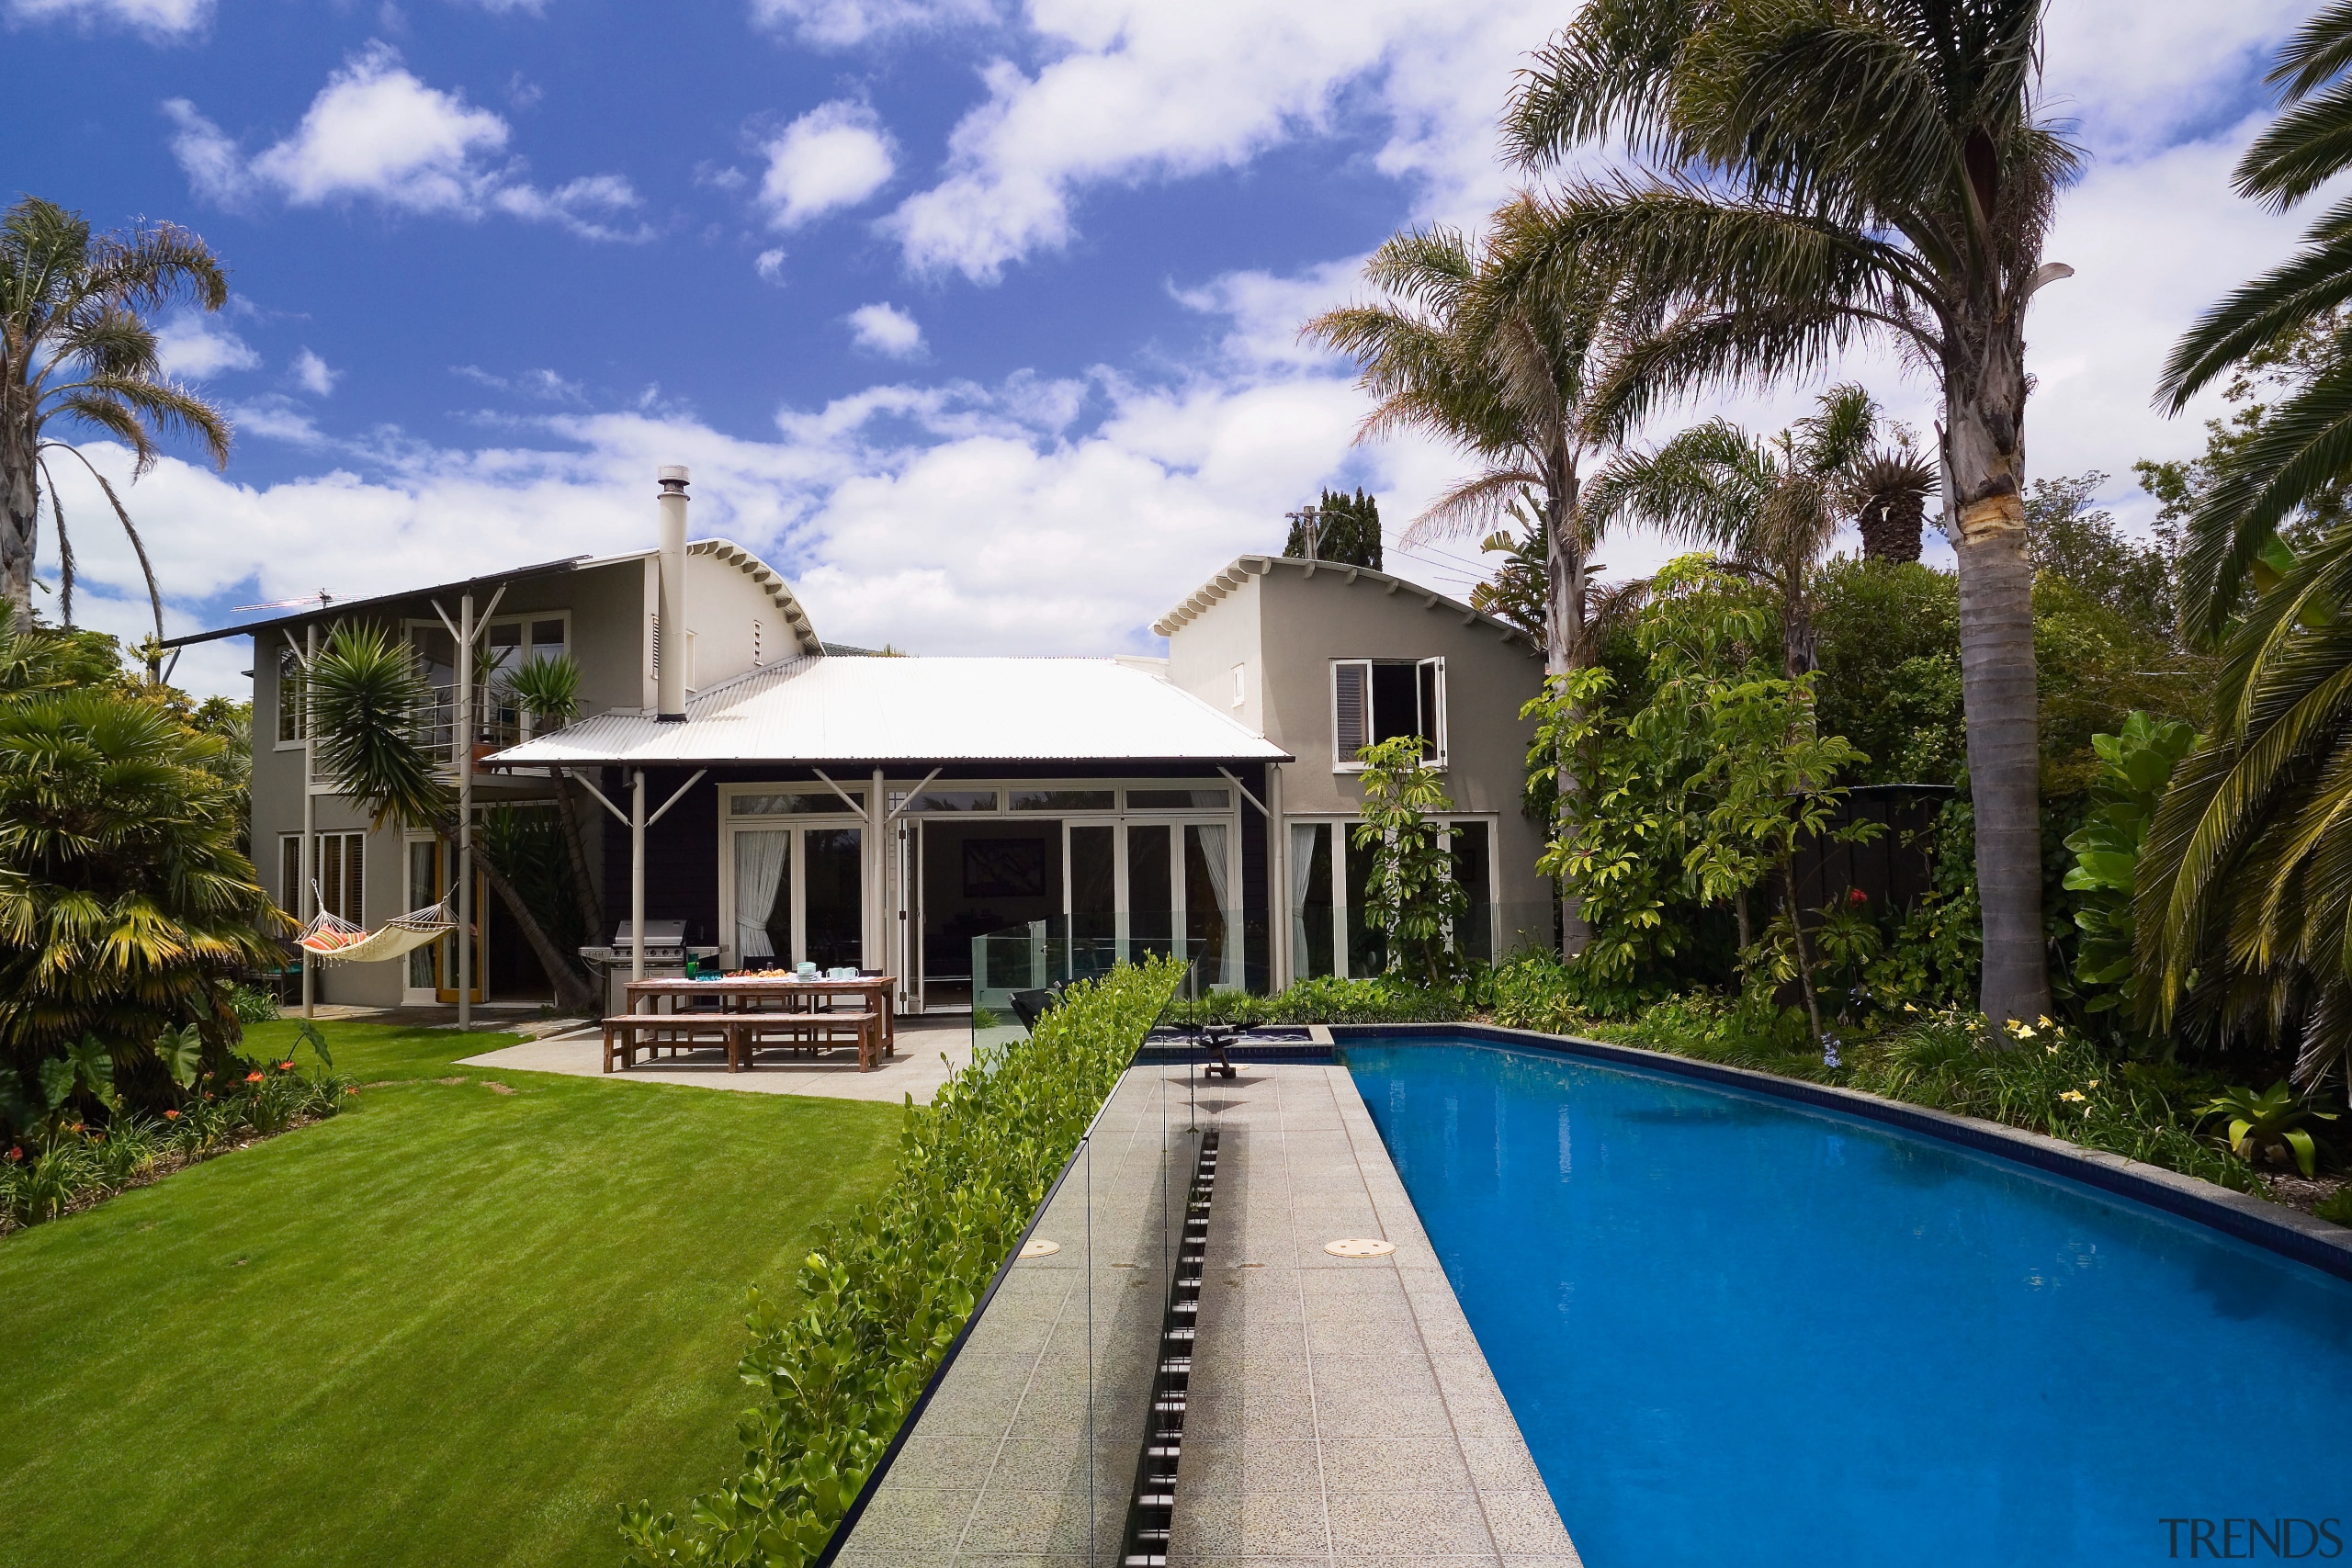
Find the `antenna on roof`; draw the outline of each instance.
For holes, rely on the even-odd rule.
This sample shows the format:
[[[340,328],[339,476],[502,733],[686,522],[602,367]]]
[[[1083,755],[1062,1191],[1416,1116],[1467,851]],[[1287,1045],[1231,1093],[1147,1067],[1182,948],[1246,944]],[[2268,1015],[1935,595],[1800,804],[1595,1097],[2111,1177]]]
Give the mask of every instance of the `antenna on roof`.
[[[1305,541],[1306,558],[1310,563],[1319,560],[1318,548],[1319,540],[1318,510],[1313,506],[1307,506],[1298,511],[1286,513],[1286,519],[1299,527]]]

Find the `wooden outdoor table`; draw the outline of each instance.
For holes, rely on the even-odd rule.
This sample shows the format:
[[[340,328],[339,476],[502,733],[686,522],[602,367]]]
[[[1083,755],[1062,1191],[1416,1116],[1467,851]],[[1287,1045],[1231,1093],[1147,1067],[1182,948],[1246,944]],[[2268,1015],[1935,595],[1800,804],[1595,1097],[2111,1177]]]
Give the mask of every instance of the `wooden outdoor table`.
[[[885,975],[838,980],[820,978],[804,980],[784,976],[731,976],[714,980],[691,980],[676,977],[634,981],[626,985],[628,1011],[662,1011],[661,999],[670,998],[670,1010],[678,1010],[682,1003],[712,1007],[718,1010],[754,1011],[762,1002],[782,998],[787,1010],[814,1003],[820,997],[858,995],[879,1018],[883,1055],[895,1055],[894,977]]]

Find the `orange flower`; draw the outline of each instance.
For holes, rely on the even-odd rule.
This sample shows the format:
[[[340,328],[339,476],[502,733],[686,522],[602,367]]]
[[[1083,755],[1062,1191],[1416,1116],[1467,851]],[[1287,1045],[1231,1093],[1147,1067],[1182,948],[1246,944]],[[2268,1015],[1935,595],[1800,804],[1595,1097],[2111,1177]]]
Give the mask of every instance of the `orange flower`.
[[[246,1076],[245,1081],[249,1083],[258,1083],[263,1081],[264,1076],[260,1071],[254,1071]]]
[[[6,1159],[12,1162],[20,1161],[24,1156],[21,1147],[11,1147],[6,1156]]]
[[[294,1066],[293,1061],[288,1060],[277,1064],[279,1071],[291,1071]]]
[[[346,1096],[355,1096],[360,1091],[356,1086],[349,1086],[343,1091]]]
[[[164,1117],[167,1120],[175,1120],[180,1118],[181,1112],[175,1109],[164,1111]]]

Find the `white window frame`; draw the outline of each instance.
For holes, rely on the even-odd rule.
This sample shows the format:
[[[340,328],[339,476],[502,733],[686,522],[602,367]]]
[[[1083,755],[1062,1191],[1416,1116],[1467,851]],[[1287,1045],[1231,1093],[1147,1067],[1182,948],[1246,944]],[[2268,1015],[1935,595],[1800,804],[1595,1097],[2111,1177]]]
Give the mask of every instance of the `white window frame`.
[[[287,690],[290,678],[298,683],[300,674],[300,660],[294,649],[281,642],[276,657],[277,672],[272,712],[273,751],[298,751],[303,750],[307,741],[308,718],[307,705],[295,703],[295,737],[289,739],[283,737],[278,728],[287,704]]]
[[[807,943],[805,832],[809,829],[832,830],[853,826],[860,830],[861,902],[874,898],[870,780],[842,780],[843,789],[867,795],[867,809],[856,810],[823,783],[738,784],[719,786],[718,944],[721,964],[732,968],[744,962],[735,945],[735,836],[745,831],[783,831],[792,834],[787,870],[794,953],[775,955],[775,962],[788,965],[804,960]],[[798,795],[811,798],[830,807],[786,814],[741,814],[735,809],[738,799],[768,795]],[[874,967],[872,910],[861,908],[860,967]]]
[[[337,916],[356,925],[365,925],[364,908],[369,887],[367,844],[369,835],[365,829],[320,829],[313,834],[314,851],[307,863],[296,865],[295,902],[283,911],[299,919],[308,880],[321,880],[322,899],[327,890],[318,874],[324,858],[321,846],[330,838],[345,840],[342,853],[347,857],[357,847],[361,911],[336,909]],[[284,893],[288,850],[299,851],[303,836],[300,831],[279,833],[279,893]],[[333,903],[342,903],[343,886],[334,888]],[[332,905],[322,900],[319,908],[328,908]]]
[[[1373,672],[1374,665],[1409,666],[1413,667],[1417,728],[1430,737],[1433,744],[1427,761],[1430,767],[1442,772],[1448,765],[1448,694],[1444,656],[1416,659],[1361,658],[1336,659],[1330,661],[1329,712],[1332,747],[1332,771],[1336,773],[1362,773],[1367,767],[1341,745],[1340,705],[1340,670],[1345,668],[1362,671],[1365,745],[1373,743],[1370,738],[1377,727]],[[1422,671],[1434,670],[1435,716],[1422,712]]]
[[[1297,911],[1292,908],[1288,865],[1293,850],[1290,830],[1295,826],[1313,827],[1326,833],[1344,833],[1362,822],[1360,818],[1306,814],[1287,816],[1281,828],[1284,874],[1277,881],[1283,905],[1278,926],[1284,934],[1285,984],[1294,984],[1306,977],[1304,954],[1295,950],[1291,938]],[[1341,978],[1362,978],[1349,973],[1348,955],[1355,908],[1350,903],[1345,871],[1347,840],[1336,836],[1331,839],[1333,889],[1331,915],[1334,976]],[[1498,951],[1501,902],[1494,885],[1500,819],[1495,813],[1451,812],[1430,818],[1441,829],[1441,847],[1450,850],[1454,824],[1484,823],[1487,830],[1489,879],[1487,920],[1489,952]]]

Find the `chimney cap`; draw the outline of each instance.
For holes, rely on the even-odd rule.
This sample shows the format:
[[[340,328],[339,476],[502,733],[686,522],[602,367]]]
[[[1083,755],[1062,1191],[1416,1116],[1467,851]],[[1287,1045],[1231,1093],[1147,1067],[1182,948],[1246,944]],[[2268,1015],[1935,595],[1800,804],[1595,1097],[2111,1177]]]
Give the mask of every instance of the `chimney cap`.
[[[658,480],[666,488],[673,486],[683,487],[689,481],[689,473],[686,466],[662,466],[658,471]]]

